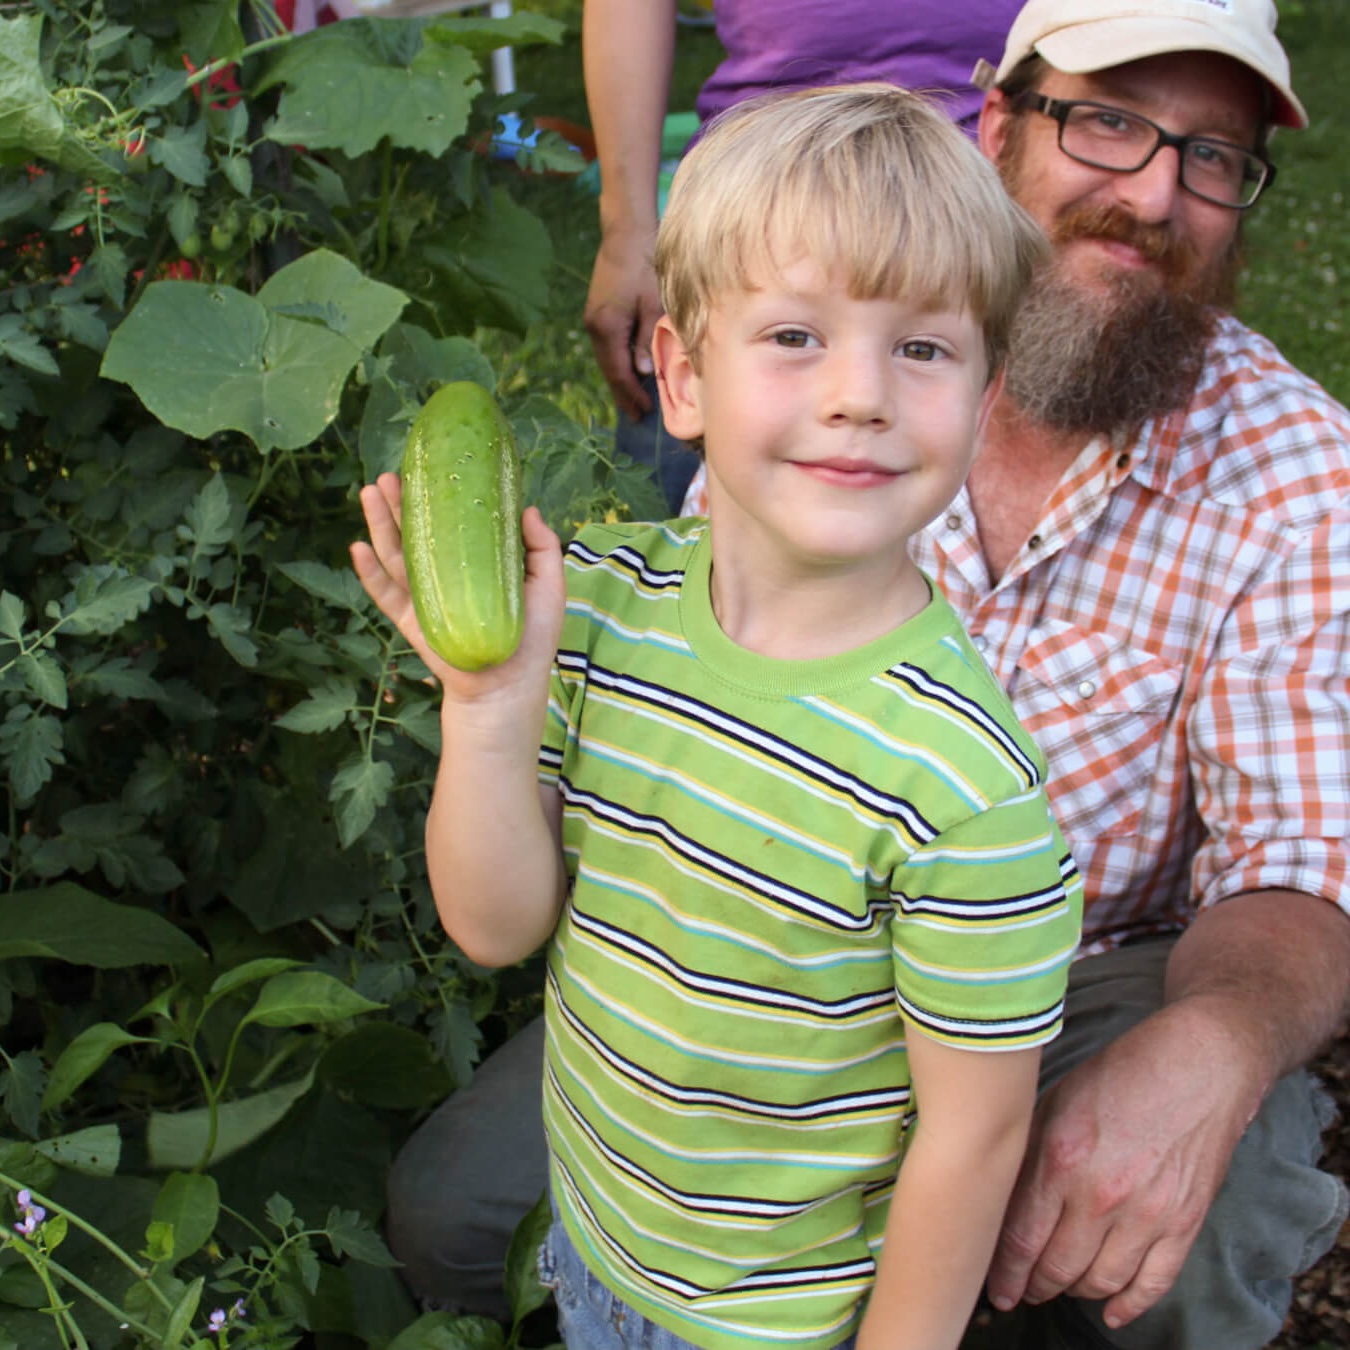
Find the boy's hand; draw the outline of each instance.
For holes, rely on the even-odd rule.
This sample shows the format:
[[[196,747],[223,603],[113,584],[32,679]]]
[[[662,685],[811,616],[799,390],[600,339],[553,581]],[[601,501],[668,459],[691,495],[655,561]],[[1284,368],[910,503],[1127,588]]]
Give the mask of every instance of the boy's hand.
[[[417,620],[403,559],[401,527],[401,481],[395,473],[386,473],[361,490],[360,498],[370,540],[353,542],[350,552],[354,569],[368,595],[424,661],[448,699],[467,702],[514,689],[523,679],[547,678],[560,635],[565,598],[560,542],[535,507],[526,508],[521,523],[525,552],[524,632],[519,648],[505,663],[470,673],[452,666],[431,650]]]

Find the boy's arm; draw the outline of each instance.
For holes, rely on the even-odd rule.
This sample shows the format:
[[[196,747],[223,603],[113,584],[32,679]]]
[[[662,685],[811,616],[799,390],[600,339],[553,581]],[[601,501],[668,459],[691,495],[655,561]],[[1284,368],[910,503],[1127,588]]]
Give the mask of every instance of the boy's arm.
[[[508,662],[477,672],[458,671],[431,651],[417,621],[402,559],[400,483],[388,473],[360,493],[371,541],[352,545],[353,566],[369,595],[420,655],[442,687],[442,750],[426,831],[428,873],[442,923],[468,957],[484,965],[507,965],[534,952],[552,933],[567,885],[560,846],[561,804],[556,790],[538,786],[537,765],[547,706],[550,673],[559,638],[565,601],[562,562],[558,541],[534,507],[525,512],[521,525],[526,548],[525,623],[521,644]]]
[[[1022,1161],[1036,1095],[1040,1049],[988,1052],[957,1049],[937,1042],[905,1024],[911,1073],[919,1113],[914,1135],[899,1170],[874,1287],[858,1337],[857,1350],[957,1350],[986,1276],[1009,1195]]]
[[[512,747],[512,734],[497,735],[497,725],[467,725],[445,706],[442,715],[443,750],[426,827],[426,854],[429,878],[443,926],[470,959],[486,967],[513,964],[537,950],[553,932],[565,895],[566,880],[561,851],[561,798],[556,788],[538,785],[535,769],[540,738],[536,733],[527,764],[523,746]],[[519,717],[518,722],[542,732],[542,718]]]

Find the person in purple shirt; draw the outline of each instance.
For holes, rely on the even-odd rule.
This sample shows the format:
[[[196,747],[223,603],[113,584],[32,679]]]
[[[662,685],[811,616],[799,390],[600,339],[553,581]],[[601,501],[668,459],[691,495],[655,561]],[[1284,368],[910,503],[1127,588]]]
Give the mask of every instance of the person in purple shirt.
[[[656,410],[650,346],[652,331],[661,309],[650,257],[656,230],[662,128],[667,109],[677,27],[677,0],[584,0],[583,45],[585,85],[600,168],[600,239],[584,315],[598,364],[613,393],[618,410],[616,448],[651,466],[675,516],[698,461],[664,429]],[[726,54],[699,94],[696,107],[702,123],[741,100],[767,91],[880,79],[932,94],[973,138],[982,95],[968,79],[977,59],[1001,48],[1021,0],[847,0],[715,0],[716,30]]]
[[[823,3],[818,0],[781,0],[775,5],[756,0],[718,0],[714,9],[717,34],[727,54],[700,90],[696,106],[703,123],[742,99],[775,89],[883,79],[919,91],[932,91],[952,118],[974,139],[983,93],[969,81],[979,51],[998,50],[1019,7],[1013,0],[958,4],[936,0],[878,0]],[[643,6],[649,16],[662,14],[658,3]],[[588,0],[587,10],[605,7]]]

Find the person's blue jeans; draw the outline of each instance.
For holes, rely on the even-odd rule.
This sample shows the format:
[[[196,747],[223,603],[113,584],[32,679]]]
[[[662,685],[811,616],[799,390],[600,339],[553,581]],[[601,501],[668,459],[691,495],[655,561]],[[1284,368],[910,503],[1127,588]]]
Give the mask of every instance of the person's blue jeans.
[[[552,1291],[557,1311],[559,1329],[569,1350],[698,1350],[690,1342],[648,1320],[614,1295],[586,1266],[560,1220],[555,1220],[538,1255],[538,1271],[541,1282]],[[835,1350],[854,1350],[855,1336],[838,1344]]]
[[[637,421],[619,411],[615,432],[615,448],[636,462],[648,466],[666,501],[669,517],[679,516],[686,490],[700,462],[699,454],[693,447],[673,436],[665,426],[661,413],[655,377],[647,376],[641,383],[653,402],[653,411]]]

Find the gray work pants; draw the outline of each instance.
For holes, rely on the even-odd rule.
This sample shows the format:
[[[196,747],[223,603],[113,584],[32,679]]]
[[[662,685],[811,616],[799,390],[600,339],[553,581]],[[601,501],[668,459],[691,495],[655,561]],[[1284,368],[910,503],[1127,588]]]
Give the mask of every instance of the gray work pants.
[[[1334,1113],[1328,1096],[1302,1070],[1279,1081],[1239,1144],[1223,1188],[1174,1287],[1155,1308],[1123,1329],[1107,1332],[1093,1303],[1062,1298],[1031,1312],[1030,1344],[1075,1350],[1256,1350],[1276,1337],[1289,1307],[1293,1279],[1329,1250],[1347,1214],[1347,1195],[1341,1181],[1319,1170],[1320,1136]],[[396,1159],[389,1178],[387,1236],[412,1290],[429,1305],[505,1318],[502,1271],[511,1232],[547,1185],[547,1162],[541,1115],[542,1018],[486,1059],[469,1087],[457,1092],[419,1128]],[[1064,1033],[1044,1051],[1041,1091],[1159,1007],[1171,939],[1157,939],[1077,961],[1071,971]]]

